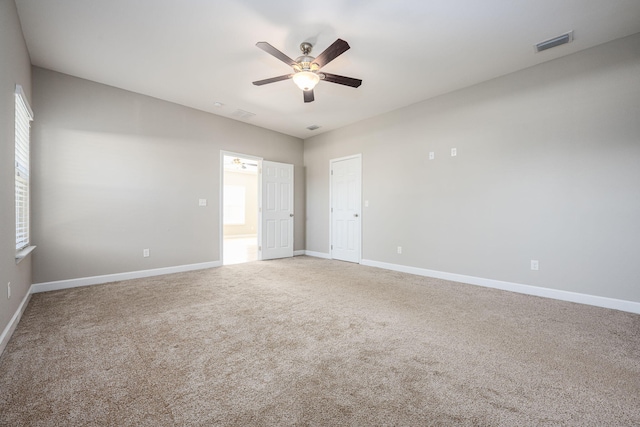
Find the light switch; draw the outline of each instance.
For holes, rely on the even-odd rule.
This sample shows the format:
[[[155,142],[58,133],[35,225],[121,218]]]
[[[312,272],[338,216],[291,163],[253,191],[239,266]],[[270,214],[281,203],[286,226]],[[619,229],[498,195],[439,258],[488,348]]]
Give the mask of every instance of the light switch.
[[[429,152],[429,160],[434,160],[435,157],[435,153],[433,152]]]

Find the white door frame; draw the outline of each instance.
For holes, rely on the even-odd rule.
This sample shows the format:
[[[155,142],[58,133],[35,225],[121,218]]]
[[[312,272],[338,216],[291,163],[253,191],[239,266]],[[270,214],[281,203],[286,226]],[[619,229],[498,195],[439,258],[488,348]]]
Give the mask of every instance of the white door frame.
[[[261,205],[261,194],[260,171],[262,167],[262,159],[264,158],[235,152],[220,150],[220,177],[219,200],[219,245],[220,263],[224,264],[224,255],[223,251],[224,241],[224,174],[224,157],[226,156],[243,158],[250,160],[254,160],[258,162],[258,238],[258,244],[261,244],[261,226],[262,220],[260,207]],[[261,261],[261,253],[259,250],[257,254],[257,259]]]
[[[332,247],[333,241],[333,214],[332,210],[333,194],[333,174],[332,176],[333,163],[336,162],[353,159],[359,159],[361,168],[360,169],[360,196],[362,199],[362,153],[329,160],[329,165],[329,205],[329,258],[333,260],[333,251]],[[360,264],[362,260],[362,209],[360,209],[360,239],[357,241],[359,257],[358,262]],[[362,208],[362,200],[360,200],[360,205]]]

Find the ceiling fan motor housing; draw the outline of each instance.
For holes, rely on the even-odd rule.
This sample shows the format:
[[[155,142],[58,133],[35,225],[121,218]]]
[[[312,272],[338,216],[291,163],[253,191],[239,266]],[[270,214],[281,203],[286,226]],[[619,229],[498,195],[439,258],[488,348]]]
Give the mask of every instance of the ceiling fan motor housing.
[[[296,64],[292,66],[296,72],[303,71],[310,71],[314,72],[319,69],[318,65],[313,62],[315,58],[311,56],[304,55],[299,57],[295,59]]]
[[[296,64],[292,66],[296,72],[305,71],[310,71],[314,72],[318,70],[319,66],[313,62],[316,58],[309,55],[312,50],[313,46],[308,42],[304,42],[300,44],[300,49],[303,55],[295,59]]]

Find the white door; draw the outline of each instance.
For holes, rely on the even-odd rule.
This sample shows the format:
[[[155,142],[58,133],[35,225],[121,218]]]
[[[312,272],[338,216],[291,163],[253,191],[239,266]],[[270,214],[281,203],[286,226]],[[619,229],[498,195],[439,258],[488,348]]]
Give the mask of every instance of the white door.
[[[293,195],[294,191],[293,184],[294,165],[267,161],[262,161],[261,184],[262,188],[261,207],[261,260],[292,257],[294,240],[293,231]]]
[[[355,156],[331,161],[331,257],[340,260],[359,263],[361,258],[361,156]]]

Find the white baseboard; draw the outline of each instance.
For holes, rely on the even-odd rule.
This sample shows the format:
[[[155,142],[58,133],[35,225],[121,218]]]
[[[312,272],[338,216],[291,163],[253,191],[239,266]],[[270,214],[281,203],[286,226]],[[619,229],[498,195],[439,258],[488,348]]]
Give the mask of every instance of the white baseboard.
[[[37,293],[70,288],[93,285],[126,280],[156,276],[190,271],[218,267],[223,266],[221,261],[210,262],[185,265],[130,272],[105,275],[57,281],[38,283],[31,286],[31,293]]]
[[[502,281],[439,271],[363,259],[360,264],[375,267],[423,276],[436,278],[469,284],[498,289],[530,295],[578,303],[640,314],[640,303],[636,302],[578,293],[534,286]]]
[[[331,259],[331,255],[327,253],[324,253],[306,250],[305,252],[304,250],[305,254],[306,255],[319,258],[327,259]]]
[[[30,291],[28,292],[23,299],[20,304],[18,308],[9,322],[0,336],[0,355],[2,354],[21,318],[28,304],[28,302],[31,297]]]

